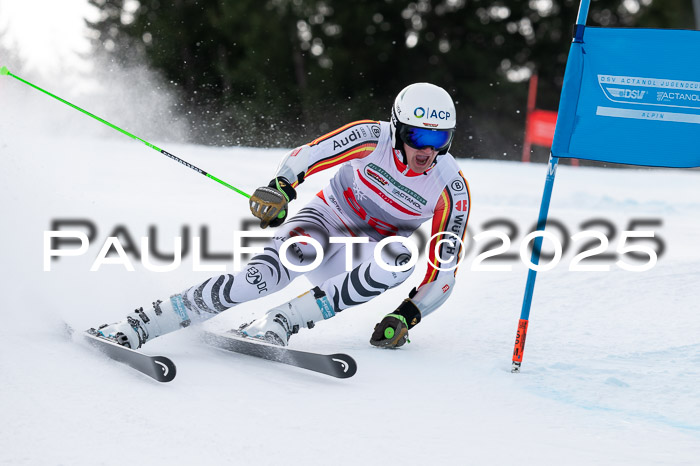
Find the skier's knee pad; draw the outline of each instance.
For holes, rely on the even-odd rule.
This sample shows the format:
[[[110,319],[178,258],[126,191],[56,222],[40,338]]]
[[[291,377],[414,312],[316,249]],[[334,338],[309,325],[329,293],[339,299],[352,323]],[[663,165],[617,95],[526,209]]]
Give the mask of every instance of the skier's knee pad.
[[[401,284],[415,271],[413,266],[405,270],[399,271],[393,270],[389,270],[385,267],[381,266],[375,262],[373,262],[364,270],[363,279],[369,283],[376,282],[383,285],[387,289],[393,288]],[[378,286],[380,289],[382,286]]]
[[[383,282],[391,288],[397,286],[405,281],[413,272],[415,267],[405,268],[412,258],[411,252],[402,244],[398,242],[393,242],[385,245],[382,249],[380,253],[375,252],[371,265],[371,273],[382,278]],[[382,263],[377,263],[380,259]]]

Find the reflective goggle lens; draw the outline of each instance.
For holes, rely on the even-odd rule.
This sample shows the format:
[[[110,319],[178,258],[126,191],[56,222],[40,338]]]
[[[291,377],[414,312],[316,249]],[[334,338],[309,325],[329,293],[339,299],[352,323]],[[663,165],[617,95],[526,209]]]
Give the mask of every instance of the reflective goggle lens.
[[[439,130],[406,126],[403,126],[400,131],[401,138],[405,144],[415,149],[420,149],[426,147],[431,147],[438,151],[446,149],[449,145],[451,141],[454,129],[444,130]]]

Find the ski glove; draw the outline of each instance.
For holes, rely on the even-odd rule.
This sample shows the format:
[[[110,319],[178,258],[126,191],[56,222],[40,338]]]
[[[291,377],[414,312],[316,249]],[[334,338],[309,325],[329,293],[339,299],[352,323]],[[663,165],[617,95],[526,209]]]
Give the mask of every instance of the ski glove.
[[[410,343],[408,336],[408,330],[417,324],[421,319],[420,311],[412,301],[411,299],[405,299],[394,313],[389,314],[384,317],[381,322],[376,324],[370,340],[371,345],[383,348],[397,348],[403,346],[406,342]]]
[[[287,207],[289,202],[296,198],[296,191],[284,177],[278,177],[269,182],[267,187],[261,187],[255,190],[249,201],[251,212],[254,216],[260,219],[260,227],[264,229],[269,226],[276,227],[282,224],[285,220],[287,216]]]

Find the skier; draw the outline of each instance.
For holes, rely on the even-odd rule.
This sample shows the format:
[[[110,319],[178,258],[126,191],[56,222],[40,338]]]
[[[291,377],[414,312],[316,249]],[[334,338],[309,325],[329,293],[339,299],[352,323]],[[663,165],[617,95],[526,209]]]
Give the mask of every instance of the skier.
[[[433,221],[428,270],[423,280],[396,309],[377,323],[369,341],[373,346],[396,349],[408,342],[408,331],[444,303],[453,290],[457,264],[470,210],[470,197],[467,183],[449,152],[456,124],[454,103],[445,89],[428,83],[416,83],[403,88],[394,101],[390,122],[363,120],[348,124],[286,154],[270,184],[257,189],[250,199],[251,213],[260,220],[260,227],[279,227],[269,245],[237,273],[215,276],[164,301],[155,301],[151,309],[140,308],[120,322],[91,331],[134,349],[156,337],[207,319],[239,304],[279,291],[302,273],[298,268],[313,264],[319,254],[313,243],[320,243],[323,254],[321,265],[306,276],[315,286],[305,293],[268,311],[262,318],[241,326],[238,334],[285,346],[292,335],[350,307],[364,303],[405,281],[413,271],[411,251],[401,242],[391,242],[375,256],[375,246],[383,239],[396,236],[407,237],[427,220]],[[296,189],[309,175],[342,164],[339,171],[316,197],[286,222],[289,203],[296,198]],[[284,240],[299,237],[286,251],[280,251]],[[357,244],[334,242],[334,238],[352,238]],[[280,252],[285,254],[289,268],[280,260]],[[344,249],[353,247],[354,258]]]

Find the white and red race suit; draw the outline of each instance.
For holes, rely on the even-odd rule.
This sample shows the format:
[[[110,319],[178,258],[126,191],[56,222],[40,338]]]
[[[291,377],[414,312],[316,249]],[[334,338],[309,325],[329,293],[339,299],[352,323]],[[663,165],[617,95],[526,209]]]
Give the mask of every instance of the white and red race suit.
[[[452,291],[456,269],[454,265],[466,231],[470,209],[470,196],[468,184],[450,153],[438,156],[433,166],[423,174],[413,173],[403,161],[401,152],[393,149],[390,133],[390,123],[366,120],[348,124],[288,153],[282,161],[276,175],[286,178],[295,187],[307,177],[322,170],[342,164],[338,172],[318,195],[332,210],[345,227],[345,234],[355,236],[365,235],[376,241],[395,235],[408,237],[427,220],[432,221],[432,227],[428,270],[412,299],[424,316],[439,306]],[[438,248],[438,256],[435,255],[435,245],[444,239]]]
[[[302,273],[286,267],[279,258],[282,242],[292,237],[304,236],[314,238],[323,246],[324,256],[320,266],[307,274],[307,278],[324,292],[332,306],[323,317],[328,318],[345,309],[363,303],[400,284],[412,273],[413,268],[400,272],[390,271],[377,265],[373,253],[378,241],[390,236],[408,237],[425,221],[433,222],[426,275],[410,296],[423,317],[437,309],[451,293],[455,282],[456,267],[470,212],[470,196],[467,182],[450,154],[439,155],[431,168],[422,174],[412,172],[402,161],[402,154],[392,148],[389,122],[363,120],[348,124],[286,154],[274,176],[286,178],[295,188],[308,176],[334,166],[342,165],[330,182],[316,197],[276,230],[271,242],[260,254],[256,255],[237,273],[219,275],[171,297],[170,301],[184,320],[202,320],[237,305],[278,291]],[[290,264],[302,266],[313,263],[317,255],[313,245],[303,241],[288,247],[285,255]],[[406,265],[412,254],[402,243],[391,243],[382,250],[381,258],[386,264],[394,266]],[[329,237],[369,237],[368,243],[353,245],[355,255],[351,270],[346,269],[346,244],[332,242]]]

